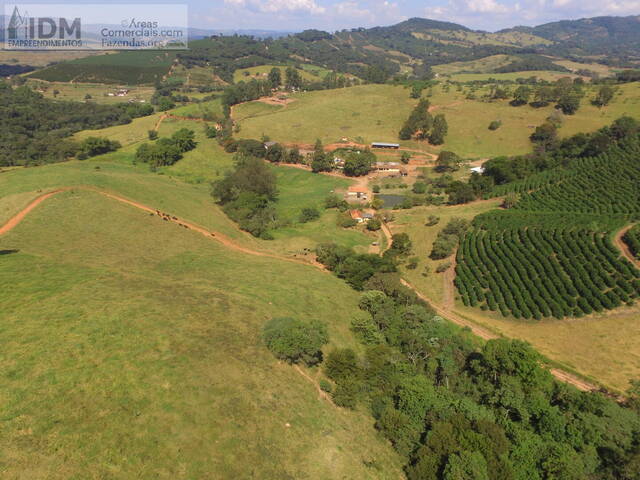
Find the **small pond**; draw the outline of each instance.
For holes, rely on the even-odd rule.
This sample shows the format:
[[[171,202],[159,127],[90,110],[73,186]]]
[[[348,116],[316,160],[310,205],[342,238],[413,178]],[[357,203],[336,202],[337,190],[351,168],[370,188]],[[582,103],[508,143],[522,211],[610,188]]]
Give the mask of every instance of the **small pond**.
[[[375,197],[376,198],[382,199],[384,202],[383,208],[392,208],[400,204],[404,201],[405,197],[401,195],[387,194],[376,194]]]

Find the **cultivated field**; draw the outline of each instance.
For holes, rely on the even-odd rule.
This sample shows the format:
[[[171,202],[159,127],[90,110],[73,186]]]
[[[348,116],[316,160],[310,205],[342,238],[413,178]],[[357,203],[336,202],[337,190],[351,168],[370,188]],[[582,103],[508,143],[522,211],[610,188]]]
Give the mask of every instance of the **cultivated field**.
[[[0,238],[0,249],[20,251],[1,256],[0,287],[4,293],[0,306],[3,375],[0,381],[3,398],[0,408],[3,420],[2,471],[7,478],[74,478],[91,471],[94,477],[139,478],[336,478],[400,478],[399,462],[389,445],[378,437],[367,414],[336,408],[319,396],[316,385],[292,367],[276,361],[263,345],[259,335],[265,319],[285,315],[328,322],[333,345],[355,345],[347,325],[357,306],[357,294],[334,277],[307,266],[236,253],[211,240],[96,193],[79,191],[58,194],[40,205],[13,230]],[[152,195],[169,210],[178,210],[194,187],[176,183],[156,175],[138,174],[126,179],[121,166],[103,165],[100,174],[73,163],[58,169],[59,180],[69,183],[114,176],[140,197]],[[43,186],[47,170],[31,169],[1,180],[3,189],[32,191],[36,184]],[[226,221],[212,207],[191,203],[188,214],[215,223]],[[74,178],[73,171],[81,170],[83,174]]]
[[[582,318],[546,319],[539,321],[528,321],[502,317],[499,313],[494,313],[464,306],[452,282],[454,275],[433,273],[437,265],[450,261],[453,257],[442,260],[434,261],[428,258],[434,240],[437,234],[453,216],[470,219],[479,214],[496,208],[501,200],[496,199],[460,206],[420,207],[407,211],[396,211],[396,219],[391,226],[394,233],[402,231],[409,233],[414,245],[414,254],[421,258],[416,270],[403,270],[403,275],[420,291],[439,304],[447,306],[460,316],[470,320],[492,331],[510,338],[518,338],[529,342],[548,358],[618,391],[626,390],[630,379],[640,377],[640,327],[637,320],[640,316],[640,307],[623,307],[604,313],[590,315]],[[436,215],[440,217],[439,225],[428,227],[424,225],[429,215]],[[429,266],[430,272],[427,276],[423,275],[425,265]]]
[[[35,78],[55,82],[97,83],[139,85],[152,84],[163,77],[169,70],[175,57],[175,52],[163,51],[150,51],[138,50],[91,56],[51,66],[28,74],[28,78]]]

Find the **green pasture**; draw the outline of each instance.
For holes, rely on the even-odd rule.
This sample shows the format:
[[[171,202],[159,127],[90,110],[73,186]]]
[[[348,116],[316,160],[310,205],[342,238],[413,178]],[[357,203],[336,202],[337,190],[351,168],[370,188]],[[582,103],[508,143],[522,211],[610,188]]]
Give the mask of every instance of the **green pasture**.
[[[83,102],[87,100],[85,96],[90,95],[89,101],[102,104],[115,104],[129,102],[129,101],[138,102],[142,101],[149,102],[154,92],[154,87],[136,86],[117,86],[101,84],[81,83],[47,82],[38,80],[28,79],[27,85],[35,88],[47,98],[65,101],[78,101]],[[125,88],[129,90],[128,94],[124,97],[112,96],[107,95],[110,93],[114,93],[121,88]],[[54,95],[54,91],[59,92]]]
[[[277,141],[312,144],[318,137],[325,143],[334,143],[345,137],[351,140],[360,139],[367,143],[374,141],[397,141],[398,131],[416,103],[406,88],[387,85],[367,85],[336,90],[298,93],[291,96],[295,100],[285,106],[273,106],[258,102],[250,102],[236,106],[233,111],[234,118],[241,123],[240,138],[260,138],[264,134]],[[432,114],[444,113],[449,126],[449,132],[444,145],[435,148],[424,141],[399,142],[404,146],[428,151],[451,150],[467,158],[483,158],[501,155],[523,154],[531,151],[530,135],[554,110],[553,105],[537,109],[529,106],[511,107],[508,100],[484,101],[480,98],[489,92],[489,86],[477,87],[475,91],[476,101],[466,98],[473,88],[468,85],[460,87],[439,85],[422,93],[432,102]],[[609,106],[599,109],[590,104],[596,89],[587,85],[580,110],[573,116],[564,116],[560,136],[568,136],[581,131],[590,132],[609,124],[619,116],[628,115],[640,118],[640,83],[619,85],[616,96]],[[502,125],[496,132],[487,129],[492,120],[502,120]]]
[[[232,252],[212,240],[95,193],[78,191],[59,194],[38,207],[15,229],[0,239],[0,250],[19,250],[0,257],[0,309],[2,350],[0,384],[1,397],[0,471],[5,478],[252,478],[271,479],[294,478],[401,478],[400,464],[390,445],[376,433],[368,414],[338,409],[319,396],[316,386],[290,366],[275,360],[260,341],[261,326],[271,317],[287,315],[303,319],[318,319],[328,323],[333,347],[355,345],[347,325],[357,309],[358,294],[337,279],[312,267]]]
[[[266,80],[269,72],[275,67],[280,69],[283,83],[285,79],[285,71],[290,66],[284,65],[278,65],[272,64],[270,65],[264,65],[253,67],[238,69],[234,72],[234,83],[237,83],[241,81],[249,81],[253,79],[262,80]],[[331,71],[318,67],[309,65],[296,69],[303,79],[309,81],[315,81],[320,80]]]

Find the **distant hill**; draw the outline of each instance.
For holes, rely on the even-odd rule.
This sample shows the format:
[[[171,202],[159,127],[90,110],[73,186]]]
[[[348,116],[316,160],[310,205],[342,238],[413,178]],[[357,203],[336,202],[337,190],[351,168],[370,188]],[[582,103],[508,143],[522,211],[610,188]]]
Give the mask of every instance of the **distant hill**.
[[[502,33],[519,32],[535,35],[554,42],[553,50],[557,53],[585,56],[592,55],[614,55],[620,59],[640,58],[640,15],[624,17],[614,17],[610,16],[561,21],[549,23],[534,27],[516,27],[512,29],[500,31]]]
[[[500,65],[501,72],[545,70],[568,71],[549,57],[584,63],[596,62],[617,67],[640,66],[640,16],[626,17],[606,17],[556,22],[533,27],[516,27],[495,32],[473,30],[459,24],[421,18],[412,18],[392,26],[348,29],[333,33],[320,30],[308,30],[297,33],[274,32],[254,30],[248,31],[191,29],[189,51],[177,52],[177,58],[186,68],[195,67],[213,68],[217,76],[232,83],[234,70],[272,64],[308,63],[338,72],[351,74],[372,82],[383,82],[392,75],[404,73],[420,78],[429,77],[431,67],[456,62],[469,62],[494,56],[509,58],[511,63]],[[49,78],[58,78],[60,73],[52,75],[44,74]],[[83,73],[74,72],[82,78],[87,77]]]

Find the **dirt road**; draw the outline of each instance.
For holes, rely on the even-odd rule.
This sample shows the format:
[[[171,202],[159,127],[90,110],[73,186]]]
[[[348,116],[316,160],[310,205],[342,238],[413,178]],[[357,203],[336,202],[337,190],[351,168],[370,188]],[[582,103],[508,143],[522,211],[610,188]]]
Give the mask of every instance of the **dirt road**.
[[[428,303],[437,314],[460,326],[469,328],[473,334],[485,340],[490,340],[502,337],[467,320],[448,309],[443,306],[436,304],[418,291],[410,283],[401,278],[401,283],[411,289],[423,300]],[[563,370],[556,368],[549,368],[550,373],[557,379],[561,381],[572,385],[582,391],[599,391],[600,387],[583,380],[579,377]]]
[[[636,225],[635,223],[627,226],[617,232],[614,238],[614,243],[622,253],[626,259],[630,261],[635,266],[640,269],[640,260],[635,257],[629,248],[629,247],[623,240],[624,235],[632,228]]]
[[[100,190],[92,187],[78,186],[74,187],[64,187],[46,193],[38,197],[0,227],[0,235],[6,234],[14,228],[34,209],[44,201],[61,192],[72,190],[82,190],[91,191],[128,205],[158,216],[164,221],[174,223],[184,228],[198,232],[210,239],[220,242],[226,247],[239,252],[255,256],[266,257],[312,266],[326,272],[325,267],[315,260],[288,257],[254,250],[240,245],[229,238],[218,232],[210,231],[196,224],[181,219],[177,217],[113,193]],[[499,338],[499,336],[463,318],[450,310],[431,301],[406,280],[402,279],[402,284],[413,290],[419,297],[430,305],[437,314],[461,326],[469,328],[473,334],[486,340]],[[598,387],[580,379],[572,374],[552,367],[550,371],[557,379],[573,385],[580,390],[587,391],[598,390]],[[390,242],[391,232],[385,224],[382,229]]]
[[[325,270],[324,266],[320,264],[314,259],[308,259],[288,257],[255,250],[240,245],[220,232],[211,231],[200,226],[170,214],[109,192],[90,187],[79,186],[77,187],[66,187],[54,190],[38,197],[30,203],[21,211],[0,227],[0,235],[6,234],[14,228],[35,208],[44,201],[57,194],[64,191],[75,190],[80,190],[91,191],[105,196],[112,199],[158,216],[165,221],[177,224],[177,225],[186,229],[195,231],[205,236],[210,239],[217,241],[226,247],[239,252],[251,255],[272,258],[307,265],[311,265],[320,269]]]

